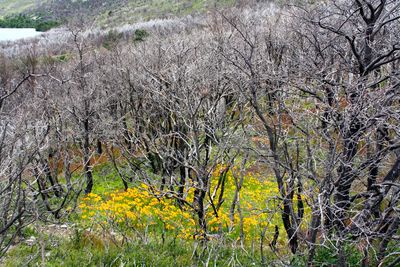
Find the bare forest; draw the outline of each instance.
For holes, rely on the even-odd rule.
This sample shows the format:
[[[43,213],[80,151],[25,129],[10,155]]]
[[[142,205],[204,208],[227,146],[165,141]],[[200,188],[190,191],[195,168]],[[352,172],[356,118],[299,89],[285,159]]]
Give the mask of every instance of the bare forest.
[[[92,22],[75,18],[58,31],[36,40],[2,44],[0,50],[0,265],[12,266],[393,266],[400,265],[400,1],[396,0],[329,0],[325,1],[286,1],[282,3],[238,1],[236,5],[186,17],[155,20],[109,30],[96,30]]]

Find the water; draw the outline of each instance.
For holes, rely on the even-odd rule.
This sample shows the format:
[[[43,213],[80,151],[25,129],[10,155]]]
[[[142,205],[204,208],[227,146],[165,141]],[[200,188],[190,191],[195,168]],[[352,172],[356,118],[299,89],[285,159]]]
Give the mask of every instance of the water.
[[[26,38],[31,38],[37,36],[41,34],[41,32],[37,32],[35,29],[31,28],[0,28],[0,41],[13,41]]]

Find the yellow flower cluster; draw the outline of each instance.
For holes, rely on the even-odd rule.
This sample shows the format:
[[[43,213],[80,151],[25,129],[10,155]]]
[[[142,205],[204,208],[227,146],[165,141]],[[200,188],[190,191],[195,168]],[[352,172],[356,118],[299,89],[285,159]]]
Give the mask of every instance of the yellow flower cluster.
[[[281,205],[279,199],[279,193],[276,183],[271,180],[267,180],[260,175],[252,173],[246,173],[241,190],[238,195],[238,202],[232,215],[232,205],[236,189],[235,177],[239,177],[237,171],[234,167],[226,173],[224,187],[221,182],[221,174],[224,170],[225,166],[218,166],[212,174],[210,186],[211,193],[205,201],[207,229],[209,234],[223,234],[235,238],[239,236],[241,225],[246,240],[253,240],[259,238],[261,231],[266,229],[267,235],[273,236],[277,224],[281,234],[279,240],[280,242],[285,236],[280,214]],[[94,194],[89,194],[84,198],[79,206],[82,212],[82,219],[93,225],[100,225],[102,230],[107,226],[121,226],[126,231],[132,230],[136,232],[152,231],[157,234],[162,232],[174,233],[176,237],[184,239],[194,239],[199,230],[197,224],[197,218],[194,212],[187,207],[180,209],[173,198],[161,197],[156,197],[144,183],[124,192],[114,192],[101,196]],[[186,199],[189,203],[193,201],[194,188],[189,186]],[[218,205],[220,193],[223,189],[222,202]],[[162,195],[160,191],[155,195]]]
[[[124,192],[115,192],[110,194],[106,194],[103,198],[98,195],[92,193],[83,198],[79,207],[82,213],[81,218],[89,223],[101,225],[102,230],[106,225],[125,227],[125,230],[143,231],[145,230],[149,231],[149,226],[156,230],[163,229],[166,231],[173,231],[182,238],[190,238],[190,233],[193,233],[195,226],[195,222],[192,215],[187,210],[182,210],[175,204],[173,200],[164,198],[158,198],[148,192],[147,186],[143,184],[141,186],[129,189]]]

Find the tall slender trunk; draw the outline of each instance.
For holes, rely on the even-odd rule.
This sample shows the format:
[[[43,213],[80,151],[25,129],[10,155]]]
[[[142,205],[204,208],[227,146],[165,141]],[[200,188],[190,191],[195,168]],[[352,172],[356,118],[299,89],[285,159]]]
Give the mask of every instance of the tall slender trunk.
[[[335,221],[339,231],[345,227],[346,213],[350,205],[350,192],[351,186],[355,179],[356,175],[353,171],[353,161],[357,151],[360,134],[360,129],[362,128],[362,124],[358,117],[357,118],[355,114],[350,125],[350,128],[345,135],[343,144],[344,150],[344,161],[338,169],[339,177],[336,186],[336,190],[334,198],[336,207],[335,216]]]
[[[89,132],[89,120],[86,118],[84,121],[84,138],[82,146],[83,154],[83,164],[84,172],[86,180],[86,186],[85,191],[84,189],[85,194],[91,193],[93,186],[93,179],[91,163],[90,149]]]
[[[206,195],[206,191],[204,189],[202,185],[201,188],[196,188],[195,192],[194,193],[194,203],[195,211],[197,215],[200,229],[200,237],[202,241],[207,241],[207,225],[205,215],[204,204],[204,200]],[[202,178],[201,178],[199,179],[204,179]]]
[[[182,209],[183,204],[184,190],[186,182],[186,169],[184,166],[180,166],[179,170],[180,174],[180,178],[178,186],[178,202],[177,200],[179,207],[181,207]]]

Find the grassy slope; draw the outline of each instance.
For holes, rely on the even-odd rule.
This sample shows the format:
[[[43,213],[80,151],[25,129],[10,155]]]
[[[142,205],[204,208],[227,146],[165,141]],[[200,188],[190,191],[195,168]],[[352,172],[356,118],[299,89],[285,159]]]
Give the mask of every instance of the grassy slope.
[[[44,3],[48,1],[46,0],[0,0],[0,17],[3,17],[9,15],[23,12],[29,9],[33,8],[39,3]]]
[[[99,24],[105,26],[115,26],[127,23],[133,23],[139,20],[146,20],[156,18],[162,18],[172,16],[177,16],[190,14],[194,12],[201,12],[210,7],[233,4],[236,0],[126,0],[121,2],[126,2],[126,4],[114,4],[117,3],[111,0],[107,0],[108,5],[105,8],[99,5],[82,11],[86,14],[91,14],[95,16]],[[37,7],[41,6],[39,10],[40,13],[51,6],[44,4],[49,0],[0,0],[0,17],[25,12],[33,12],[38,11]],[[69,18],[70,14],[74,14],[74,10],[64,10],[66,18]],[[50,8],[57,10],[59,9],[58,4],[54,4]],[[57,16],[61,16],[59,13]]]
[[[110,12],[104,12],[99,15],[99,23],[105,25],[116,25],[126,23],[132,23],[139,20],[147,20],[155,18],[161,18],[173,16],[178,16],[190,14],[194,12],[201,12],[215,5],[220,6],[233,4],[236,0],[217,0],[219,1],[211,0],[129,0],[129,3],[125,6]]]

